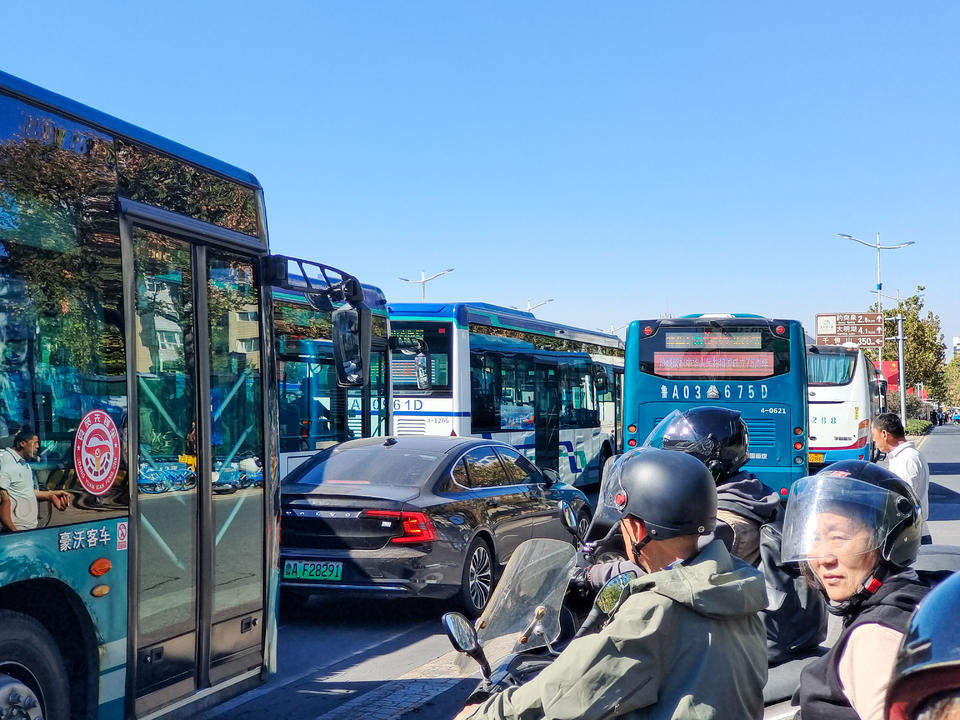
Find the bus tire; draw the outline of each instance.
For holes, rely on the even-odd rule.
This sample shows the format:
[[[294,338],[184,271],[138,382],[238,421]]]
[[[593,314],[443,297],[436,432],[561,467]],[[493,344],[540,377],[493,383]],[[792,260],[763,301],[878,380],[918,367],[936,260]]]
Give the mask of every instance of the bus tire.
[[[34,618],[22,613],[0,609],[0,676],[6,675],[27,686],[36,695],[42,709],[42,715],[47,720],[69,720],[70,708],[68,675],[59,649],[54,639],[46,628]],[[0,715],[7,709],[0,702]]]

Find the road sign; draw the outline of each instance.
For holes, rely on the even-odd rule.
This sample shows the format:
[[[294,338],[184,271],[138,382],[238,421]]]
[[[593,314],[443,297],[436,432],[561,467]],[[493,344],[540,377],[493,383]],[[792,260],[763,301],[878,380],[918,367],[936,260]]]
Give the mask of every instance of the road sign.
[[[816,319],[817,345],[842,345],[846,343],[852,343],[864,348],[881,347],[883,343],[883,322],[881,313],[868,312],[866,313],[845,313],[817,314]]]

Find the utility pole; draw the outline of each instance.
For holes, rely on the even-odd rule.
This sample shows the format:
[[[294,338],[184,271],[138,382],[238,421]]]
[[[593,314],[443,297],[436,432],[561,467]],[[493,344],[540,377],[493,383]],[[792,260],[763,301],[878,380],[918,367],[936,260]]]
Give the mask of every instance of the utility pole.
[[[532,299],[527,301],[526,312],[530,312],[535,309],[539,307],[554,301],[555,300],[551,298],[539,302],[534,304]],[[512,310],[513,309],[521,310],[518,306],[511,306]]]

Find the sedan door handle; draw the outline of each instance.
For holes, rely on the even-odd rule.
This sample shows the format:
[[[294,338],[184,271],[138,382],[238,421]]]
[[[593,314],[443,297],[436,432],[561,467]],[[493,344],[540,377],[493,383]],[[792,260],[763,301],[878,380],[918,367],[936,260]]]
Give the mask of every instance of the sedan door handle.
[[[499,500],[492,498],[486,500],[486,506],[489,507],[497,507],[499,504]]]

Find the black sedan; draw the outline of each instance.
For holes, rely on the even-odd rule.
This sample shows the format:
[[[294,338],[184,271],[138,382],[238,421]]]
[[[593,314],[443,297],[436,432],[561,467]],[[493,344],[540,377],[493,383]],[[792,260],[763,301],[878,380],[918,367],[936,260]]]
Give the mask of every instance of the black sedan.
[[[565,512],[585,531],[591,516],[586,496],[551,472],[540,470],[511,446],[490,440],[455,437],[393,437],[352,440],[321,451],[289,474],[282,484],[280,582],[287,602],[313,592],[457,598],[464,610],[475,616],[485,607],[500,571],[516,547],[526,539],[549,537],[571,541],[575,539],[562,519]]]

